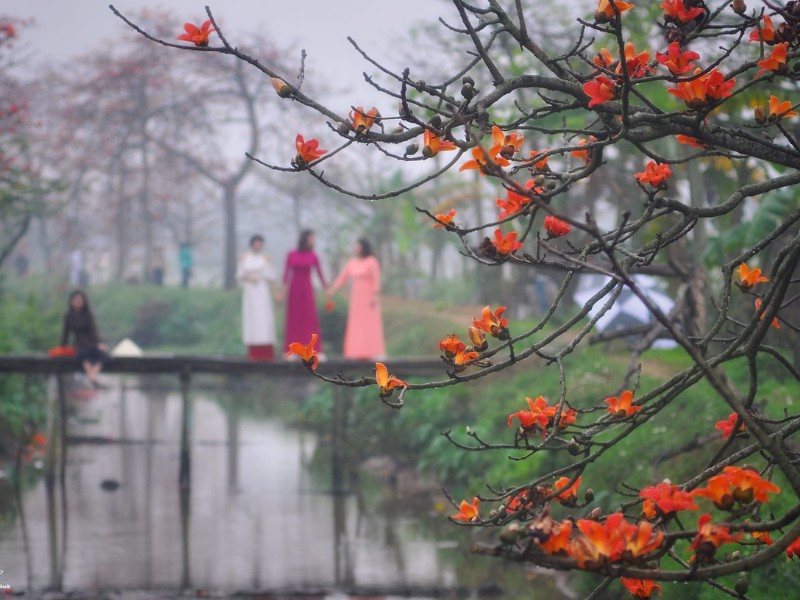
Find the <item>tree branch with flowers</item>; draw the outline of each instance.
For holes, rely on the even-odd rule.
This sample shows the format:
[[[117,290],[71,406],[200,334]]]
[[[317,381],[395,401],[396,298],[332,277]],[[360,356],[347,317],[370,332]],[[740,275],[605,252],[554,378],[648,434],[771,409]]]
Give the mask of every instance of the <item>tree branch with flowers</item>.
[[[352,197],[388,201],[439,178],[476,175],[497,216],[477,223],[454,208],[438,212],[419,206],[430,226],[457,239],[462,254],[487,267],[507,265],[524,274],[535,268],[559,273],[560,282],[551,304],[532,327],[517,327],[504,306],[487,306],[465,326],[465,338],[441,332],[442,378],[415,384],[397,378],[382,362],[358,380],[320,375],[314,340],[290,348],[316,376],[339,386],[378,387],[378,398],[397,409],[425,390],[461,385],[492,376],[520,362],[537,360],[556,366],[560,392],[556,399],[521,390],[518,410],[508,416],[508,438],[491,441],[471,430],[466,441],[446,433],[455,446],[473,451],[516,451],[526,460],[548,452],[556,465],[517,485],[497,485],[459,505],[451,520],[465,526],[499,529],[498,543],[476,547],[476,552],[557,569],[582,570],[604,576],[594,598],[617,577],[633,597],[648,598],[666,582],[701,581],[732,597],[746,597],[749,573],[781,556],[800,556],[800,452],[796,444],[800,413],[773,400],[761,402],[761,359],[768,356],[785,377],[800,381],[800,367],[785,351],[796,343],[800,247],[800,209],[785,210],[771,229],[751,244],[735,240],[724,261],[706,268],[701,259],[705,235],[729,221],[742,222],[766,194],[789,192],[800,180],[796,77],[800,44],[800,3],[746,5],[743,1],[666,0],[638,18],[635,34],[628,25],[649,7],[615,0],[600,0],[573,24],[567,49],[533,29],[533,2],[453,1],[454,17],[444,27],[468,53],[440,83],[430,84],[410,71],[393,72],[358,49],[390,82],[373,88],[398,106],[391,116],[356,100],[341,114],[306,95],[290,76],[235,48],[210,9],[203,25],[188,24],[177,41],[157,39],[120,14],[137,32],[167,47],[232,55],[271,78],[279,101],[301,104],[330,132],[324,143],[304,130],[287,136],[287,160],[281,166],[253,156],[265,167],[310,175],[326,186]],[[707,465],[683,481],[657,481],[625,491],[603,490],[614,498],[580,516],[597,495],[580,487],[600,459],[619,452],[620,444],[635,431],[670,426],[670,413],[677,401],[702,383],[720,418],[701,446]],[[617,384],[588,405],[575,402],[569,362],[596,335],[598,324],[625,292],[647,308],[652,323],[641,329],[630,368],[620,373]],[[357,146],[369,148],[388,160],[417,164],[415,182],[388,192],[365,194],[329,177],[324,167]],[[651,387],[637,380],[639,358],[657,339],[667,337],[681,349],[690,364]],[[593,205],[581,212],[573,208],[612,178],[623,179],[627,194],[610,218]],[[641,283],[641,274],[657,273],[673,280],[675,307],[666,311]],[[725,194],[713,199],[701,175],[717,162],[732,166]],[[584,302],[574,305],[568,300],[578,277],[599,274],[605,282]],[[748,374],[745,388],[733,384],[725,369],[743,366]],[[718,578],[739,574],[733,588]],[[783,510],[771,508],[778,496]]]

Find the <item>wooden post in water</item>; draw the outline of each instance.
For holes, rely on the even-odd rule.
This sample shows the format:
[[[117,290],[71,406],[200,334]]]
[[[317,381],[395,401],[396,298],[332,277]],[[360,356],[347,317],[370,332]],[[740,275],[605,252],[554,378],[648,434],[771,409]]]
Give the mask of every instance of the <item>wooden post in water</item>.
[[[237,394],[233,394],[230,398],[228,406],[227,417],[228,457],[228,490],[231,494],[238,489],[239,483],[239,469],[238,471],[239,459],[240,428],[239,407],[239,399]]]
[[[184,590],[191,586],[190,567],[190,539],[189,535],[190,515],[191,467],[192,410],[190,391],[191,373],[188,369],[181,372],[180,377],[182,398],[180,452],[179,483],[182,547],[182,569],[181,586]]]
[[[337,494],[346,493],[346,446],[345,423],[346,413],[345,406],[349,389],[339,386],[333,386],[332,423],[332,467],[331,471],[332,483],[332,493]]]

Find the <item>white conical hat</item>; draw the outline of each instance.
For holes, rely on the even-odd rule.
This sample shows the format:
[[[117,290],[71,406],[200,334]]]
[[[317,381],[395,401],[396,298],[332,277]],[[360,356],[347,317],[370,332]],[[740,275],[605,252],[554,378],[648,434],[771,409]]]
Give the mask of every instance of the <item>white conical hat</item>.
[[[143,352],[139,346],[129,338],[125,338],[116,345],[111,351],[111,356],[116,357],[138,357],[143,355]]]

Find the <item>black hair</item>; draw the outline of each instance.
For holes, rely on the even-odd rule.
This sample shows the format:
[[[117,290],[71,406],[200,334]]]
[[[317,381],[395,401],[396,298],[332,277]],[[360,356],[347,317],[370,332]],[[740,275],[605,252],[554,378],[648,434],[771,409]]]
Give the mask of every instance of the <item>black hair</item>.
[[[249,247],[253,248],[252,247],[257,241],[264,242],[264,238],[263,236],[259,234],[254,234],[250,239],[249,243]]]
[[[311,229],[303,229],[300,233],[297,246],[297,250],[302,251],[308,251],[312,249],[310,242],[310,238],[314,235],[314,231]]]
[[[361,257],[365,257],[372,256],[373,252],[372,247],[369,241],[365,238],[360,238],[357,240],[360,245],[361,249]]]

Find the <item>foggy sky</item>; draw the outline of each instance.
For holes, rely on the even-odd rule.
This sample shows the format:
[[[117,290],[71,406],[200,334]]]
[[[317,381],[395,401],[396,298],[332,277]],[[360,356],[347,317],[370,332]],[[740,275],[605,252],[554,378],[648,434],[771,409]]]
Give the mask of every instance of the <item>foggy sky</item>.
[[[308,79],[318,77],[332,81],[337,88],[349,90],[349,97],[364,96],[356,102],[367,104],[379,95],[363,81],[362,70],[372,71],[347,41],[347,36],[353,37],[363,48],[392,65],[392,58],[398,59],[392,47],[414,23],[433,22],[441,15],[454,15],[449,3],[441,0],[266,0],[113,0],[114,6],[125,15],[146,7],[165,9],[176,14],[175,35],[182,33],[182,23],[187,21],[199,24],[207,18],[204,7],[208,4],[227,37],[234,43],[238,36],[246,31],[263,30],[280,48],[293,44],[308,51],[306,70]],[[35,20],[33,26],[25,28],[20,40],[34,64],[73,58],[121,35],[135,35],[108,8],[109,0],[3,0],[0,4],[0,14]]]

